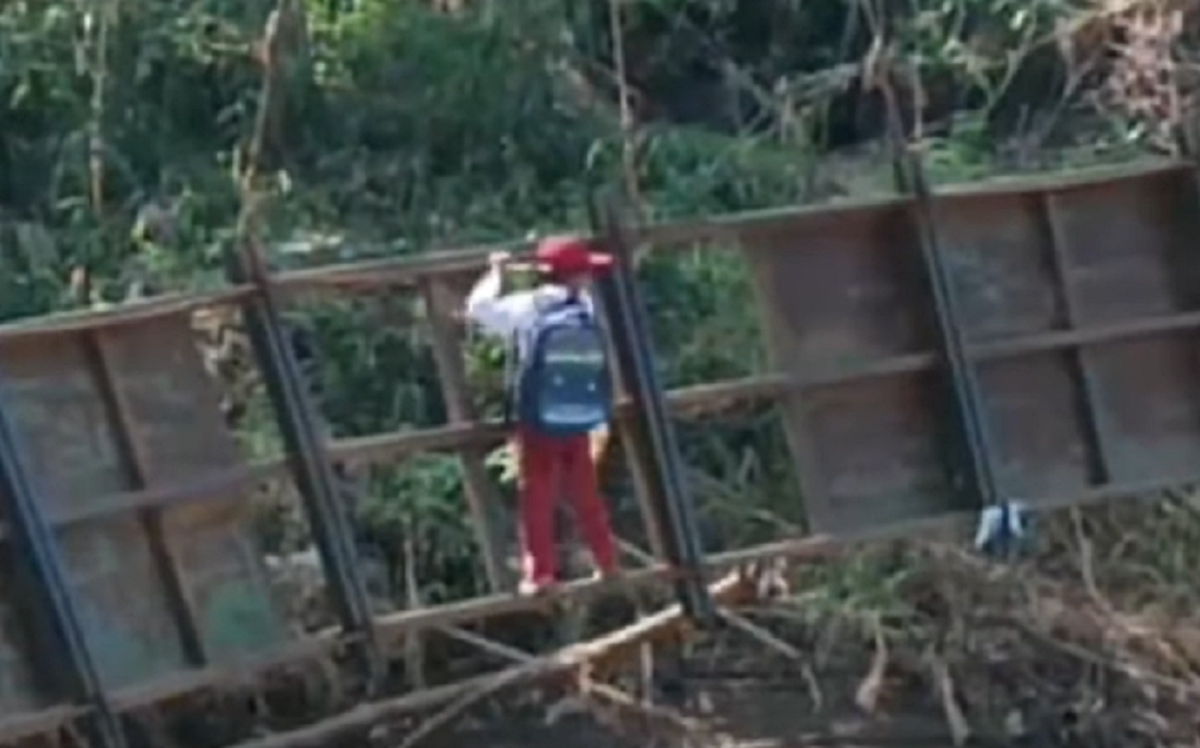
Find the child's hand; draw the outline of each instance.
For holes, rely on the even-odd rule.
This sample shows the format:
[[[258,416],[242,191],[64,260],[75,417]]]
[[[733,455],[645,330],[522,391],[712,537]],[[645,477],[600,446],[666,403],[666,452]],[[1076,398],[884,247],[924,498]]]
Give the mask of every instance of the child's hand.
[[[511,260],[511,253],[507,251],[495,251],[490,254],[488,258],[488,263],[493,269],[502,270]]]

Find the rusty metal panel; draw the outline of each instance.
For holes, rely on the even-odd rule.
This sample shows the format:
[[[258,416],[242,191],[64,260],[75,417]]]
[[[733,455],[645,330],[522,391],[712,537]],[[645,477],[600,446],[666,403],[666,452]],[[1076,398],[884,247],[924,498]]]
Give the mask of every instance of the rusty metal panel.
[[[958,324],[968,344],[1007,338],[1062,327],[1063,319],[1056,281],[1047,246],[1047,233],[1037,194],[1005,193],[998,195],[977,195],[941,198],[934,203],[937,236],[957,302]]]
[[[981,364],[979,373],[981,396],[993,438],[992,444],[997,453],[992,457],[1001,491],[1007,497],[1036,501],[1041,498],[1078,495],[1089,486],[1091,458],[1078,406],[1080,395],[1064,355],[1058,351]]]
[[[46,515],[53,522],[69,506],[88,502],[99,496],[133,489],[124,468],[105,401],[79,334],[62,334],[7,342],[0,349],[5,363],[14,425],[42,493]],[[65,528],[58,536],[70,587],[77,600],[84,632],[105,684],[126,684],[141,677],[165,674],[184,664],[166,602],[139,526],[132,518],[109,518]]]
[[[805,426],[816,440],[816,461],[798,469],[813,470],[823,478],[824,499],[815,502],[806,496],[805,507],[810,528],[818,532],[849,533],[951,511],[955,508],[949,474],[940,443],[940,404],[933,399],[941,391],[929,373],[882,378],[876,381],[820,387],[789,400],[785,411],[790,422],[803,416]]]
[[[1193,171],[1177,170],[1063,190],[1047,196],[1047,209],[1063,259],[1064,294],[1076,299],[1075,325],[1085,330],[1159,320],[1178,332],[1147,330],[1130,337],[1082,346],[1094,382],[1090,395],[1090,412],[1104,438],[1104,461],[1109,480],[1118,485],[1150,481],[1166,483],[1200,478],[1200,384],[1195,323],[1187,323],[1187,314],[1200,310],[1200,203]]]
[[[1054,236],[1040,193],[1004,192],[941,197],[934,206],[938,239],[956,299],[957,323],[970,359],[973,344],[1019,340],[1069,327],[1067,309],[1055,261]],[[1095,456],[1086,433],[1081,406],[1085,401],[1075,364],[1062,352],[1034,350],[1011,358],[974,362],[984,424],[993,454],[989,455],[1002,496],[1036,502],[1048,496],[1076,495],[1089,488]]]
[[[236,442],[221,417],[218,392],[215,383],[204,368],[188,318],[181,314],[104,331],[102,341],[112,366],[117,386],[129,408],[133,437],[140,445],[141,474],[148,485],[180,484],[222,468],[229,468],[239,459]]]
[[[774,228],[746,234],[742,239],[757,278],[758,288],[770,309],[772,351],[784,369],[799,373],[812,367],[853,369],[858,365],[905,353],[932,351],[934,344],[916,239],[903,203],[817,214]]]
[[[235,442],[220,418],[215,387],[205,374],[185,313],[165,317],[152,317],[103,330],[61,332],[4,341],[0,350],[6,364],[15,427],[26,448],[35,479],[43,489],[47,518],[58,525],[56,535],[87,639],[105,686],[116,688],[162,678],[192,665],[183,648],[181,626],[197,625],[208,660],[228,659],[288,643],[288,629],[275,604],[239,508],[246,497],[215,496],[212,500],[163,510],[164,537],[178,568],[164,569],[149,534],[156,526],[135,514],[108,516],[62,525],[63,518],[87,514],[72,510],[122,492],[179,486],[230,469],[238,458]],[[166,582],[176,572],[197,620],[189,623],[172,604]],[[127,424],[133,449],[127,448],[120,432]],[[110,380],[116,392],[105,392]]]
[[[136,442],[141,475],[147,487],[178,485],[228,469],[239,460],[236,443],[221,417],[215,384],[205,371],[187,316],[175,315],[106,331],[103,341],[122,400],[128,404],[129,427]],[[254,544],[244,510],[248,496],[214,496],[209,500],[163,510],[162,535],[177,564],[180,584],[207,660],[220,662],[286,645],[292,640],[281,608],[270,592],[263,561]]]
[[[1110,466],[1115,482],[1161,481],[1165,483],[1189,481],[1200,476],[1200,342],[1195,334],[1163,335],[1097,346],[1093,350],[1099,393],[1093,408],[1108,426],[1112,450]]]
[[[58,540],[68,573],[68,584],[77,602],[86,640],[105,686],[117,687],[164,675],[186,666],[175,623],[141,526],[134,517],[83,523],[66,528],[58,533]]]
[[[943,197],[936,200],[937,230],[958,297],[958,324],[975,367],[1003,497],[1020,498],[1037,505],[1055,505],[1085,498],[1104,487],[1161,484],[1200,478],[1200,393],[1194,336],[1179,315],[1200,309],[1200,221],[1194,176],[1182,169],[1044,190],[1014,191]],[[1154,319],[1185,330],[1172,336],[1129,325]],[[1086,336],[1115,327],[1127,329],[1120,340],[1088,344]],[[985,349],[1002,339],[1007,350]]]
[[[279,602],[272,593],[261,556],[246,527],[247,518],[236,504],[221,501],[202,513],[177,510],[166,514],[164,533],[172,542],[183,575],[183,582],[198,617],[197,625],[208,659],[217,662],[233,661],[240,656],[265,654],[290,645],[294,639],[287,625]]]
[[[34,710],[47,704],[38,691],[33,672],[34,664],[31,660],[33,645],[22,607],[25,602],[19,594],[15,594],[15,584],[10,546],[0,549],[0,716],[8,716]]]
[[[936,196],[932,204],[935,239],[953,293],[952,319],[973,374],[988,458],[1003,498],[1019,498],[1048,507],[1117,489],[1200,479],[1200,251],[1200,202],[1193,174],[1186,170],[1160,170],[1104,181],[982,190]],[[952,410],[943,385],[952,374],[940,361],[931,303],[907,204],[893,201],[804,214],[741,232],[755,274],[774,365],[799,387],[783,400],[789,436],[799,467],[808,520],[814,530],[853,534],[883,525],[966,508],[955,483],[962,463],[944,423]]]
[[[1186,169],[1075,187],[1052,194],[1055,217],[1059,225],[1067,267],[1063,269],[1079,300],[1078,325],[1123,321],[1200,308],[1200,232],[1194,174]]]
[[[743,235],[743,245],[754,274],[773,365],[798,383],[802,390],[783,399],[786,429],[797,462],[809,528],[815,531],[852,534],[870,528],[956,509],[951,455],[944,447],[943,420],[947,391],[933,370],[936,336],[919,246],[906,202],[892,201],[881,204],[810,215]]]
[[[56,335],[40,339],[26,338],[4,342],[0,347],[0,355],[5,363],[7,402],[32,473],[36,475],[43,492],[47,515],[53,518],[73,504],[85,502],[97,494],[117,493],[132,488],[123,468],[104,400],[88,362],[81,338],[73,335]]]

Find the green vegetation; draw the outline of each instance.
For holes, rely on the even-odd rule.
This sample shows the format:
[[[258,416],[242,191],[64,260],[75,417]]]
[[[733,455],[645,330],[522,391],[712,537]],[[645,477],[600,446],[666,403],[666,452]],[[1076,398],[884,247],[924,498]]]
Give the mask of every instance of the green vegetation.
[[[934,178],[945,181],[1130,155],[1161,140],[1124,97],[1100,106],[1087,103],[1116,78],[1083,66],[1084,56],[1105,51],[1107,27],[1067,0],[918,0],[891,4],[887,19],[840,0],[644,0],[625,4],[619,40],[625,64],[614,61],[609,5],[599,0],[308,1],[290,44],[286,109],[275,123],[275,202],[269,228],[276,266],[422,251],[429,247],[498,240],[585,223],[587,195],[600,186],[633,183],[645,217],[668,218],[822,200],[890,188],[885,160],[877,153],[885,119],[877,95],[863,86],[864,61],[879,60],[878,30],[888,27],[893,59],[906,61],[922,84],[903,95],[924,112],[912,135],[923,142]],[[263,0],[95,0],[91,3],[10,1],[0,6],[0,319],[120,299],[146,290],[202,288],[220,282],[220,250],[231,240],[237,209],[235,174],[256,113],[260,73],[258,40],[273,3]],[[315,331],[322,351],[324,407],[333,434],[345,436],[440,423],[446,418],[424,331],[404,323],[422,313],[414,300],[305,305],[295,318]],[[752,373],[762,360],[752,314],[747,277],[735,255],[697,248],[665,258],[650,254],[643,266],[668,383],[683,384]],[[685,445],[711,526],[724,542],[742,542],[802,521],[780,433],[770,414],[752,413],[685,430]],[[418,571],[430,598],[471,590],[474,561],[457,466],[452,458],[426,457],[364,479],[363,524],[396,566],[401,536],[415,534]],[[875,602],[895,587],[856,566],[826,594]],[[484,410],[496,408],[496,350],[472,341],[472,372]],[[277,449],[256,390],[251,390],[240,426],[253,453]],[[637,524],[628,496],[618,495],[618,522]],[[1177,548],[1168,560],[1172,575],[1195,567]],[[622,77],[631,90],[625,118],[615,102]],[[1067,60],[1056,41],[1075,41]],[[296,542],[275,528],[272,543]]]

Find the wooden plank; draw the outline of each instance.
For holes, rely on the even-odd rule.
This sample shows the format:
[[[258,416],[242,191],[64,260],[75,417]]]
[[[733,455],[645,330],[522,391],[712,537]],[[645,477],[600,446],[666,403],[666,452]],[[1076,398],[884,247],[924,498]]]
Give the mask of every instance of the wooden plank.
[[[501,424],[477,422],[442,426],[424,429],[332,440],[328,446],[334,461],[352,464],[372,463],[389,464],[416,453],[452,451],[465,448],[496,446],[509,436]],[[668,405],[673,415],[685,417],[716,413],[722,410],[772,398],[795,387],[787,378],[779,375],[767,375],[678,389],[668,394]],[[833,381],[879,376],[880,372],[868,367],[862,370],[827,377]],[[926,359],[905,359],[898,368],[895,361],[885,362],[888,368],[921,369]],[[618,402],[617,418],[628,418],[629,401]]]
[[[158,679],[115,691],[111,696],[112,707],[119,711],[132,711],[194,695],[204,690],[235,687],[250,683],[273,671],[294,667],[305,662],[330,657],[336,653],[347,643],[339,637],[308,638],[293,641],[275,651],[210,665],[197,669],[182,670]]]
[[[87,708],[63,705],[50,707],[34,711],[29,711],[0,718],[0,743],[8,745],[39,736],[49,736],[56,733],[72,722],[87,716],[91,712]]]
[[[362,704],[352,710],[311,725],[287,732],[249,740],[231,748],[320,748],[335,742],[340,736],[368,730],[375,725],[426,709],[436,707],[461,695],[511,682],[515,685],[522,681],[549,680],[566,675],[587,664],[594,663],[601,668],[626,659],[645,645],[674,635],[688,624],[678,604],[593,640],[569,645],[507,673],[493,674],[399,696],[385,701]],[[710,595],[721,604],[736,604],[750,595],[748,581],[735,573],[710,584]]]
[[[470,400],[460,345],[461,341],[452,320],[460,307],[459,299],[445,283],[432,280],[423,285],[423,293],[432,334],[433,355],[451,425],[463,425],[475,422],[474,409]],[[485,468],[486,446],[467,446],[459,451],[467,503],[489,586],[493,592],[512,587],[512,576],[505,564],[505,543],[496,521],[502,503],[500,494]]]

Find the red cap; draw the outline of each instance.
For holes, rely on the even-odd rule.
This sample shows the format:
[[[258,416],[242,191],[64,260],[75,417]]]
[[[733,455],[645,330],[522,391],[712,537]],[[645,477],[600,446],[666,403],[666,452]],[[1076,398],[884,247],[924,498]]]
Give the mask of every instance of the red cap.
[[[556,236],[543,239],[538,245],[535,253],[536,261],[540,269],[553,275],[561,277],[583,274],[590,274],[612,267],[612,256],[592,252],[592,244],[589,240],[576,236]]]

